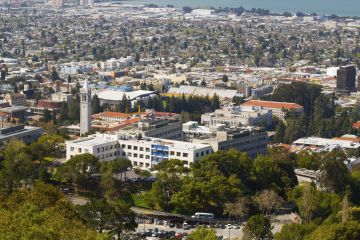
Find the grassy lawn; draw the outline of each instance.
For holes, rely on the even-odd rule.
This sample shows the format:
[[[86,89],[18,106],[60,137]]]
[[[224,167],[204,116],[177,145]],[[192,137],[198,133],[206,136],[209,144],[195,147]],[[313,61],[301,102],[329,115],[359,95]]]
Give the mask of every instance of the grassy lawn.
[[[149,207],[147,203],[145,202],[144,197],[144,193],[139,193],[135,194],[131,194],[132,200],[133,198],[134,206],[142,208],[145,208],[149,209]]]
[[[57,158],[54,157],[44,157],[43,160],[50,162],[56,161],[54,160]]]

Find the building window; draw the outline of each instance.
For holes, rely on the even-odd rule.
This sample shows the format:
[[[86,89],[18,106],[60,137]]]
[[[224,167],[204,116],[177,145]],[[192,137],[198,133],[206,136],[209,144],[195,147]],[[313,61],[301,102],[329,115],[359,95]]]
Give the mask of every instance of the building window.
[[[144,155],[142,154],[139,155],[140,158],[144,158]]]
[[[128,152],[130,153],[127,153],[128,158],[129,157],[132,157],[132,153]]]
[[[121,146],[123,149],[127,147],[125,146],[127,145],[123,144]]]
[[[177,155],[175,156],[181,156],[181,152],[177,152]]]
[[[188,153],[183,153],[183,157],[187,158],[188,157]]]
[[[151,156],[147,155],[146,154],[145,159],[150,159],[150,157]]]
[[[150,148],[146,148],[146,152],[150,152]]]
[[[174,155],[176,153],[174,151],[170,151],[170,155]]]
[[[196,158],[200,157],[199,156],[199,153],[196,153]]]
[[[70,151],[74,151],[74,147],[70,147]]]
[[[133,147],[134,150],[138,150],[138,147],[136,146]]]
[[[134,166],[137,166],[138,165],[136,161],[133,162]]]
[[[149,163],[145,163],[146,168],[149,168],[150,164]]]
[[[134,157],[138,157],[138,154],[136,153],[134,153]]]
[[[132,149],[130,144],[129,146],[128,144],[127,149]]]
[[[142,147],[140,147],[140,151],[144,151],[144,148]]]
[[[82,149],[80,147],[78,150],[78,153],[82,153]]]

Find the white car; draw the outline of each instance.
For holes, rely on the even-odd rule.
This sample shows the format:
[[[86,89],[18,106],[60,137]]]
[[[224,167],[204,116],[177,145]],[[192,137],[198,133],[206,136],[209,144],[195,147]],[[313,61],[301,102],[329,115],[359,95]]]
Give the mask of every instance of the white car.
[[[233,226],[230,224],[228,224],[226,225],[227,229],[233,229]]]

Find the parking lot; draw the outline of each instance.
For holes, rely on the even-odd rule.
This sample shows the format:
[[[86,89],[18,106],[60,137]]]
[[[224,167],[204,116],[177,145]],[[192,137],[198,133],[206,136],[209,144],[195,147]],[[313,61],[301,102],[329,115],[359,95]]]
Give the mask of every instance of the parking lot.
[[[182,234],[177,238],[182,239],[184,233],[189,235],[197,227],[192,225],[190,229],[183,229],[181,225],[174,226],[154,224],[143,223],[139,223],[138,227],[136,232],[141,233],[147,232],[148,234],[150,229],[153,230],[151,234],[144,235],[144,240],[148,236],[158,237],[157,234],[152,234],[156,231],[161,233],[159,235],[165,234],[161,237],[166,239],[166,234],[169,234],[170,232],[175,233]],[[232,225],[228,226],[225,224],[221,225],[216,225],[210,226],[215,229],[217,236],[222,237],[219,239],[224,239],[241,238],[243,237],[242,226],[238,225]],[[291,222],[293,218],[293,214],[284,214],[282,215],[273,216],[272,219],[273,233],[279,232],[284,224]],[[209,225],[205,225],[206,227],[210,227]]]
[[[172,228],[168,226],[151,224],[139,224],[137,231],[139,233],[147,232],[151,229],[153,234],[150,234],[154,237],[162,237],[162,238],[166,237],[166,233],[172,232],[175,234],[173,235],[178,234],[180,240],[184,235],[185,232],[185,236],[186,235],[192,232],[195,228],[185,229],[173,227]],[[230,231],[230,236],[231,238],[240,237],[242,236],[242,232],[241,227],[238,229],[226,229],[228,228],[223,229],[219,228],[215,228],[216,232],[218,236],[225,237],[222,239],[225,239],[229,237],[229,233]],[[161,234],[156,234],[155,232],[159,232]]]

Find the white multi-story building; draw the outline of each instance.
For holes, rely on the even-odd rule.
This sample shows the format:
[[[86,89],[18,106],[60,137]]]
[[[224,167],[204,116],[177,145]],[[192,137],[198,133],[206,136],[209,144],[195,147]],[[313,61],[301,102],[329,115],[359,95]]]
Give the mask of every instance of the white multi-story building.
[[[223,107],[225,108],[215,110],[215,112],[202,114],[201,119],[201,123],[207,125],[226,124],[227,127],[254,126],[255,125],[265,125],[267,126],[272,124],[272,111],[270,110],[261,109],[260,107],[250,106],[246,107],[240,106],[232,106],[230,107]]]
[[[235,149],[242,152],[246,152],[251,158],[255,158],[257,155],[261,154],[265,155],[267,153],[268,139],[267,133],[264,128],[258,127],[226,128],[226,124],[220,124],[209,126],[199,126],[197,122],[190,122],[183,124],[183,140],[188,141],[194,143],[202,143],[211,144],[213,151]]]
[[[134,167],[138,167],[144,169],[149,169],[161,161],[172,159],[178,159],[184,161],[186,167],[187,166],[203,157],[213,152],[211,146],[207,144],[201,144],[185,142],[173,140],[167,140],[155,138],[134,138],[119,133],[117,134],[96,134],[88,137],[66,142],[66,158],[68,161],[71,157],[79,154],[88,153],[92,154],[99,158],[100,161],[107,161],[122,157],[129,159]]]

